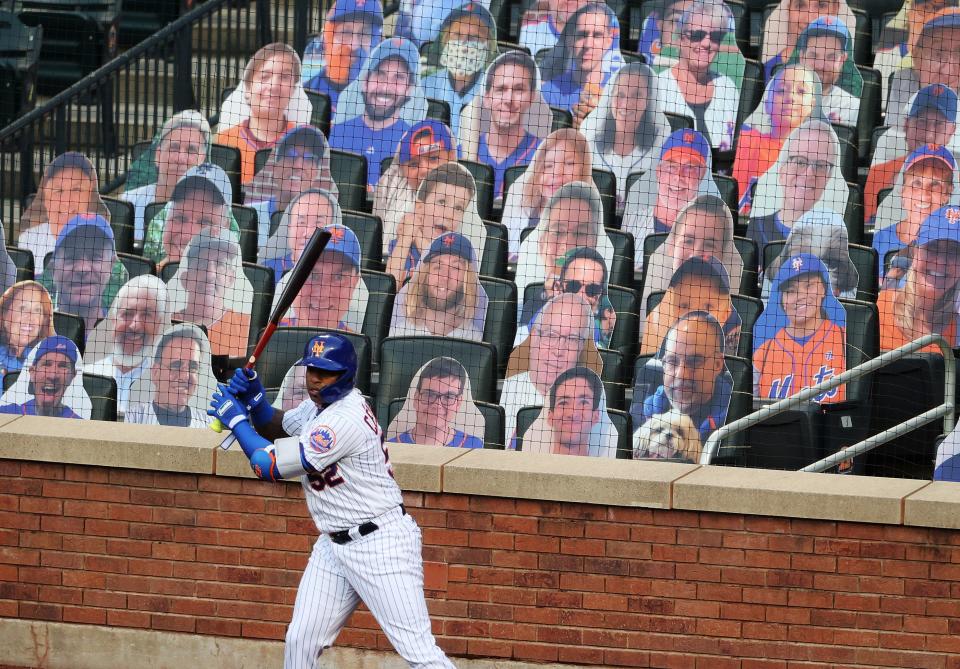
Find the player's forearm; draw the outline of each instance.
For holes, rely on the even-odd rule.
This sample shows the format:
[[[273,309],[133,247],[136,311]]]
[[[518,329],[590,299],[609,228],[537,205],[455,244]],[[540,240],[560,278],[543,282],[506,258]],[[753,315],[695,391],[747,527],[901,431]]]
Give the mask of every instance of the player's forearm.
[[[283,420],[285,412],[279,409],[275,409],[267,422],[263,423],[255,423],[257,431],[264,437],[272,441],[291,436],[283,429]]]
[[[249,461],[254,472],[260,479],[272,481],[280,480],[282,477],[277,467],[275,449],[272,442],[259,434],[248,420],[242,420],[232,428],[233,433]]]

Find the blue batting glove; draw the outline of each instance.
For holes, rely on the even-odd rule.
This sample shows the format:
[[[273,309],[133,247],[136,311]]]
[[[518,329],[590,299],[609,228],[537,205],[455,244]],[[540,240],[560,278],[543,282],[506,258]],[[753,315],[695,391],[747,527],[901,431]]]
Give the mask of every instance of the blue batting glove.
[[[214,393],[211,400],[210,407],[207,411],[208,415],[220,420],[223,425],[232,430],[240,423],[248,420],[244,406],[227,388],[224,384],[218,384],[218,388]]]
[[[267,400],[265,390],[256,371],[243,368],[237,368],[227,384],[227,389],[246,406],[252,421],[255,425],[264,425],[270,422],[275,410]]]

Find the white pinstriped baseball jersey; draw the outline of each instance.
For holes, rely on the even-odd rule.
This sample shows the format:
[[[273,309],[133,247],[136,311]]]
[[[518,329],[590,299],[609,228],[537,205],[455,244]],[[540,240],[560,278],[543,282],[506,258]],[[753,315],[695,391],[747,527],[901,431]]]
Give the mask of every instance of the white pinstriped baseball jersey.
[[[352,528],[384,514],[402,503],[401,492],[394,479],[386,447],[382,441],[382,431],[362,393],[355,388],[345,397],[326,407],[318,413],[312,401],[307,400],[283,418],[283,426],[286,433],[300,435],[276,441],[278,467],[282,474],[311,469],[316,472],[301,478],[309,511],[318,529],[326,533]]]

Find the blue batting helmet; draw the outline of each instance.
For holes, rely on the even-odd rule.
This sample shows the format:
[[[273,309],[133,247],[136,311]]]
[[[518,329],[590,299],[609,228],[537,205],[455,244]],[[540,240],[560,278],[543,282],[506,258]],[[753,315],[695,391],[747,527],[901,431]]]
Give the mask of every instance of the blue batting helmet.
[[[357,366],[357,356],[353,345],[350,340],[338,334],[321,334],[313,337],[306,343],[303,356],[297,364],[312,368],[341,373],[336,381],[323,389],[320,394],[322,401],[326,404],[330,404],[344,397],[354,389]]]

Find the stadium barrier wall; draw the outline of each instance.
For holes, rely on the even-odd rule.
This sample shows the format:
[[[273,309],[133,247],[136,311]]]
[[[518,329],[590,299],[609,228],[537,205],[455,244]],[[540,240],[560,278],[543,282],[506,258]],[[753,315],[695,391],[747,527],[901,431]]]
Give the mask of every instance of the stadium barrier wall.
[[[389,449],[408,509],[423,528],[426,588],[435,634],[460,667],[475,668],[583,665],[693,668],[888,667],[960,668],[960,485],[919,481],[395,445]],[[162,669],[204,659],[204,667],[280,667],[283,639],[299,578],[316,533],[296,483],[271,485],[254,480],[240,451],[221,452],[213,432],[5,415],[0,418],[0,668],[95,669],[140,666]],[[321,666],[342,668],[403,666],[368,612],[360,609]]]

